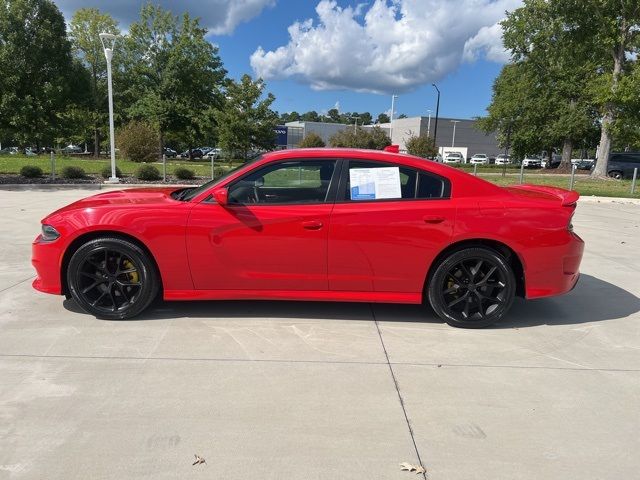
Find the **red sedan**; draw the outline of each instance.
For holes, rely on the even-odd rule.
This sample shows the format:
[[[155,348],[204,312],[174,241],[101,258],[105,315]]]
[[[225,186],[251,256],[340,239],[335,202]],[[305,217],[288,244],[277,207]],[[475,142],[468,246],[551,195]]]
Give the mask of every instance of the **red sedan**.
[[[562,189],[527,185],[502,188],[448,166],[406,155],[376,151],[344,149],[301,149],[269,153],[219,179],[195,188],[142,188],[102,193],[71,204],[42,219],[42,232],[33,243],[33,263],[38,275],[33,285],[39,291],[71,297],[86,311],[102,319],[126,319],[140,314],[159,296],[168,300],[259,299],[311,300],[429,304],[444,321],[458,327],[481,327],[495,323],[507,313],[516,294],[530,299],[565,294],[577,283],[584,244],[570,225],[579,194]]]

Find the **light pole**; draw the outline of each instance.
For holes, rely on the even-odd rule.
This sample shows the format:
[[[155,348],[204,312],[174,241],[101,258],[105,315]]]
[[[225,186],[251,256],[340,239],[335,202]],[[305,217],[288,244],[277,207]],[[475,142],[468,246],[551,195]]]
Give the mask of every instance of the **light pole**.
[[[107,33],[100,33],[99,35],[104,51],[107,63],[108,93],[109,118],[110,138],[111,170],[111,176],[107,181],[107,183],[119,183],[119,179],[116,175],[115,150],[114,128],[113,105],[112,72],[111,62],[116,39],[115,35]]]
[[[433,136],[434,142],[434,146],[438,147],[437,146],[437,133],[439,114],[440,93],[439,89],[435,83],[431,85],[436,89],[437,93],[437,98],[436,115],[435,119],[434,138]]]
[[[451,123],[453,123],[453,132],[452,143],[452,147],[456,146],[455,145],[456,124],[460,122],[461,121],[455,120],[451,120]]]
[[[355,115],[357,116],[352,116],[349,118],[355,119],[354,124],[354,134],[358,133],[357,132],[357,122],[360,117],[361,116]]]
[[[391,109],[390,120],[392,122],[394,118],[395,108],[395,99],[398,98],[398,95],[393,94],[392,97]]]
[[[427,137],[430,137],[430,133],[431,117],[431,110],[427,110],[428,114],[428,124],[427,133]]]

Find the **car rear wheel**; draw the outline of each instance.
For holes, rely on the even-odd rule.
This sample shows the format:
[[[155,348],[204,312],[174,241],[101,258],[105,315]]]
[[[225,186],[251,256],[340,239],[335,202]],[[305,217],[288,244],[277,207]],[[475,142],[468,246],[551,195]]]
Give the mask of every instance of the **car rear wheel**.
[[[100,238],[89,241],[76,250],[71,258],[67,271],[67,280],[70,294],[82,309],[98,318],[114,320],[131,318],[143,312],[155,298],[159,289],[158,278],[154,264],[146,252],[132,242],[118,238]]]
[[[502,319],[512,305],[516,289],[516,280],[512,269],[504,257],[493,250],[480,247],[475,247],[456,251],[447,256],[438,264],[428,284],[428,299],[436,314],[451,326],[466,328],[482,328],[493,324]]]
[[[623,178],[623,176],[622,172],[618,171],[610,171],[609,174],[609,176],[615,179],[617,179],[619,180]]]

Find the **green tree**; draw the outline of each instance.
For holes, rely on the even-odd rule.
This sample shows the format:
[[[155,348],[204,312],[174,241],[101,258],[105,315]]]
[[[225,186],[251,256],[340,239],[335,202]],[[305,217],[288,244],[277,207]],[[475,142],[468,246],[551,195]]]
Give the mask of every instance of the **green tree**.
[[[405,142],[407,153],[424,158],[433,158],[438,154],[438,150],[434,143],[433,139],[430,136],[424,135],[417,136],[413,135]]]
[[[332,108],[327,112],[327,116],[328,116],[330,121],[334,123],[341,123],[341,116],[339,110],[336,108]]]
[[[348,127],[330,137],[329,142],[332,147],[355,148],[371,149],[380,150],[391,144],[390,140],[386,133],[379,127],[374,127],[369,129],[365,129],[361,127],[355,129]]]
[[[526,0],[522,7],[509,14],[503,25],[505,46],[512,51],[514,60],[519,63],[527,63],[538,72],[537,76],[547,89],[546,101],[557,105],[556,131],[564,135],[563,148],[565,158],[571,143],[590,134],[594,124],[584,119],[596,115],[601,126],[598,160],[594,175],[606,176],[608,157],[614,133],[624,130],[622,126],[630,123],[629,115],[634,115],[628,103],[634,103],[627,93],[640,87],[637,76],[633,73],[638,69],[636,53],[640,45],[640,2],[628,0],[557,0],[550,2],[543,0]]]
[[[222,89],[226,75],[216,47],[205,39],[206,29],[200,27],[199,20],[193,19],[186,14],[179,18],[158,6],[147,4],[142,7],[139,21],[131,25],[129,34],[125,42],[125,66],[127,70],[128,85],[126,95],[129,106],[127,110],[130,117],[142,119],[156,127],[159,133],[159,155],[167,133],[177,136],[190,145],[215,129],[215,112],[223,103]]]
[[[380,113],[377,118],[377,123],[383,124],[384,123],[389,123],[390,121],[390,120],[389,116],[385,113]]]
[[[98,157],[100,150],[100,144],[102,133],[108,122],[107,93],[107,67],[103,49],[98,35],[104,32],[119,35],[118,23],[108,13],[101,13],[97,8],[81,8],[75,12],[69,25],[69,32],[73,50],[79,60],[88,71],[90,82],[90,99],[85,105],[87,110],[82,114],[85,118],[83,132],[84,134],[88,123],[92,130],[94,148],[94,155]],[[119,56],[115,55],[112,61],[114,69],[118,70]]]
[[[301,120],[304,121],[317,122],[321,121],[320,117],[316,111],[310,111],[303,114],[302,113]]]
[[[74,72],[70,44],[67,37],[64,19],[57,7],[50,0],[1,0],[0,5],[0,78],[0,133],[23,146],[34,142],[38,148],[44,144],[53,142],[62,120],[62,113],[67,106],[69,94],[69,78]]]
[[[309,132],[304,138],[298,146],[300,148],[320,148],[325,147],[325,143],[319,135],[313,132]]]
[[[227,83],[225,104],[215,112],[215,118],[218,124],[219,144],[223,149],[234,153],[240,153],[245,160],[252,150],[272,150],[275,146],[276,137],[274,130],[278,123],[278,116],[270,107],[276,98],[270,92],[264,97],[265,82],[261,79],[253,81],[251,77],[245,74],[238,82],[231,80]]]

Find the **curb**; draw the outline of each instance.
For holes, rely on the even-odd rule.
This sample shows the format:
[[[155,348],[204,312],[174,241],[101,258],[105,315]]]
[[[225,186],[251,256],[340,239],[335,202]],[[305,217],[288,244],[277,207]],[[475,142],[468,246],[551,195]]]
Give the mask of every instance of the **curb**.
[[[614,197],[587,196],[586,196],[580,196],[578,203],[582,202],[593,203],[618,203],[629,204],[640,205],[640,199],[636,198]]]

